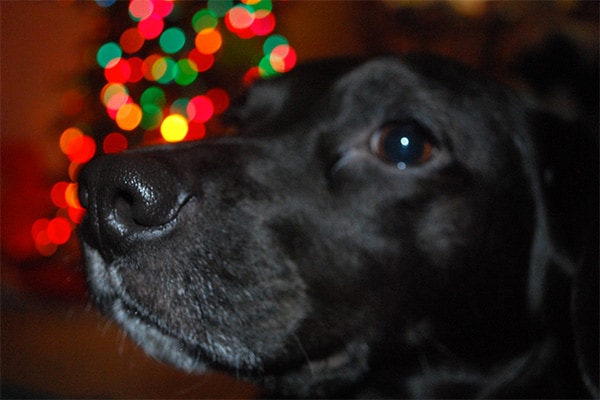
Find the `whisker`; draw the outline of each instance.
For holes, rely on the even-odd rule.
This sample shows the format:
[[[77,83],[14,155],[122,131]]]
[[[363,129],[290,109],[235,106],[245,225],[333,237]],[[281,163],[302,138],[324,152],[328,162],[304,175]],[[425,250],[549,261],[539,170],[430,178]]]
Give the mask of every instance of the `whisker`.
[[[307,362],[308,367],[310,371],[311,375],[315,376],[315,373],[312,366],[311,360],[309,356],[301,342],[298,336],[294,333],[291,334],[302,353],[304,357]]]
[[[207,382],[205,377],[200,376],[198,382],[195,383],[185,388],[177,390],[176,393],[179,397],[180,396],[186,395],[206,385]]]
[[[120,342],[118,349],[118,353],[121,357],[123,356],[125,344],[127,336],[127,332],[125,329],[121,329]]]

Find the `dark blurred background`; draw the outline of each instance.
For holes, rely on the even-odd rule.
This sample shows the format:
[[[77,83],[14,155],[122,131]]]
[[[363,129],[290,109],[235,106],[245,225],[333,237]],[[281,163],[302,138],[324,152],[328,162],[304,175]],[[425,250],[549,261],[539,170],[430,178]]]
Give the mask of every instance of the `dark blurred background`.
[[[74,233],[63,245],[43,249],[33,239],[32,229],[38,219],[56,215],[56,205],[50,197],[56,181],[68,179],[70,163],[59,147],[59,138],[64,129],[79,120],[92,124],[97,120],[101,71],[94,59],[98,47],[128,23],[126,6],[101,7],[93,1],[0,1],[0,5],[1,29],[1,197],[1,389],[3,398],[216,398],[255,397],[260,391],[250,385],[220,375],[192,376],[172,369],[144,356],[115,325],[101,317],[86,297],[78,242]],[[581,120],[597,133],[598,121],[598,42],[599,2],[595,1],[382,1],[304,1],[273,1],[273,12],[277,22],[274,32],[285,36],[296,53],[299,61],[342,55],[371,55],[390,52],[426,51],[446,55],[467,63],[539,98],[547,107],[568,118]],[[243,89],[244,65],[215,66],[208,77],[235,94]],[[202,8],[205,2],[186,2],[181,12]]]

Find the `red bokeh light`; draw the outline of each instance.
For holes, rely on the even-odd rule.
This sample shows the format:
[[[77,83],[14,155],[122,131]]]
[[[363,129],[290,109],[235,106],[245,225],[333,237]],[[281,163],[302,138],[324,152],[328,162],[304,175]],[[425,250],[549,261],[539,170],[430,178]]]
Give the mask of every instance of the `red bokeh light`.
[[[58,245],[64,244],[69,240],[72,230],[71,223],[66,218],[62,217],[56,217],[49,221],[46,230],[47,234],[50,241]]]
[[[117,132],[112,132],[105,137],[103,141],[103,151],[105,154],[116,153],[122,152],[128,148],[128,141],[126,137],[122,134]]]
[[[218,115],[222,113],[229,107],[230,101],[228,93],[224,89],[218,88],[214,88],[207,91],[206,95],[211,101],[213,106],[214,114]]]
[[[213,104],[210,98],[206,96],[201,95],[191,98],[187,106],[187,112],[190,121],[199,122],[203,123],[207,121],[212,117],[214,113],[214,109]]]

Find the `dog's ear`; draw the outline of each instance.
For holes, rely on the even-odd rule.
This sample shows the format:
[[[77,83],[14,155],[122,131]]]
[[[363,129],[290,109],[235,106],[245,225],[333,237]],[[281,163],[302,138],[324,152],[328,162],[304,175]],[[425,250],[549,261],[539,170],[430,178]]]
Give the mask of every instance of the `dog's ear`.
[[[529,113],[529,122],[533,135],[531,144],[537,151],[537,160],[533,161],[537,183],[533,184],[537,210],[536,233],[532,258],[530,291],[532,305],[550,324],[565,325],[570,322],[577,360],[583,380],[593,396],[598,397],[599,355],[599,267],[598,263],[599,229],[599,153],[597,129],[592,132],[583,124],[569,122],[549,113],[537,110]],[[570,321],[554,319],[562,313],[570,315]]]
[[[247,131],[251,131],[267,125],[272,128],[289,127],[294,121],[305,116],[309,110],[315,107],[320,98],[337,79],[352,68],[360,64],[362,60],[355,58],[336,58],[325,60],[318,60],[303,63],[284,75],[274,78],[257,81],[241,96],[235,100],[221,118],[224,123],[242,127]]]

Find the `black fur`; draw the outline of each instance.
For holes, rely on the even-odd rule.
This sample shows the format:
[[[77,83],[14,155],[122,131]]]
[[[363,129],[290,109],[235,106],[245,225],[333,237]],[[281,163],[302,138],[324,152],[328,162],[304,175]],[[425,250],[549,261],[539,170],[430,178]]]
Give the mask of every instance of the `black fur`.
[[[80,198],[88,211],[81,230],[91,292],[98,305],[121,324],[149,354],[188,371],[223,370],[259,383],[275,396],[448,397],[574,397],[598,395],[598,145],[570,125],[554,121],[521,96],[457,64],[429,56],[384,57],[368,61],[336,60],[303,65],[280,78],[257,83],[239,104],[232,106],[226,118],[240,131],[236,135],[183,144],[147,148],[94,160],[82,171]],[[430,152],[401,169],[372,146],[389,126],[409,126],[422,133]]]

